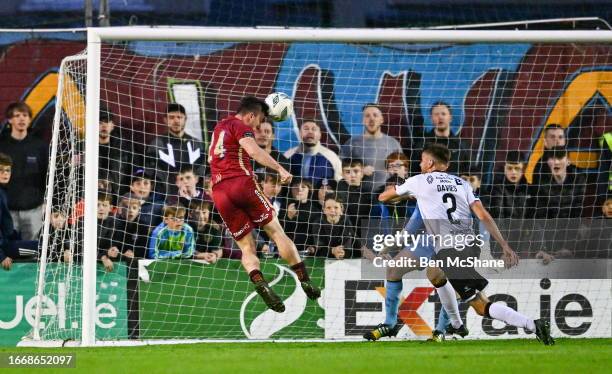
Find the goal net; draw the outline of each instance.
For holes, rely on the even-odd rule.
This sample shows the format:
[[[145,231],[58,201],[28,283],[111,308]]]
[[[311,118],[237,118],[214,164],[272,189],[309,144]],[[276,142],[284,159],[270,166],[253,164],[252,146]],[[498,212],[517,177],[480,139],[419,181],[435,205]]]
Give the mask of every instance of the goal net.
[[[380,261],[393,256],[393,248],[370,254],[361,247],[380,248],[382,235],[393,235],[415,211],[416,203],[382,204],[376,198],[385,189],[419,173],[420,149],[429,142],[444,143],[451,151],[451,173],[470,182],[522,260],[512,269],[485,266],[481,270],[491,282],[485,291],[492,301],[503,302],[529,316],[550,320],[554,337],[609,337],[611,304],[608,268],[612,239],[611,160],[612,52],[608,32],[592,32],[592,41],[581,32],[552,33],[435,31],[430,34],[397,30],[363,30],[370,40],[348,30],[237,30],[137,29],[125,29],[98,43],[89,43],[88,52],[64,59],[58,91],[35,319],[31,338],[37,341],[81,341],[87,344],[144,340],[358,339],[385,320],[385,279],[389,270]],[[266,309],[241,266],[239,253],[211,200],[211,174],[206,160],[215,123],[232,114],[246,94],[262,98],[273,92],[284,92],[294,100],[294,114],[284,121],[263,125],[254,132],[256,141],[296,176],[291,186],[278,185],[274,172],[255,166],[263,191],[304,259],[314,282],[324,290],[319,301],[307,300],[295,275],[263,232],[255,231],[263,274],[285,302],[287,310],[279,314]],[[399,305],[400,338],[425,339],[435,329],[441,305],[423,270],[405,274]],[[465,304],[460,306],[472,339],[529,337],[524,331],[479,316]],[[501,251],[482,224],[475,227],[484,237],[479,259],[500,259]],[[167,236],[163,230],[183,234]]]

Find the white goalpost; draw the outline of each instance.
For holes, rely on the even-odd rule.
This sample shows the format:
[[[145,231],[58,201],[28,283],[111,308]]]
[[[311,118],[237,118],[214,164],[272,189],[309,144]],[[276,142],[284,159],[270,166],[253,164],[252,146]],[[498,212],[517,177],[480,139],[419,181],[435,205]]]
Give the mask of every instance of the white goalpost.
[[[161,208],[183,201],[177,175],[192,167],[200,190],[206,191],[207,169],[208,136],[217,121],[231,114],[241,97],[281,91],[291,95],[297,110],[289,120],[274,124],[273,147],[281,153],[299,145],[299,125],[309,117],[321,122],[322,143],[337,153],[345,140],[362,132],[361,107],[376,99],[388,121],[383,130],[397,139],[412,164],[418,142],[434,125],[429,117],[433,102],[447,101],[452,109],[451,133],[461,136],[472,163],[468,171],[480,177],[485,195],[494,184],[494,172],[503,174],[504,158],[510,150],[525,153],[525,175],[532,186],[535,168],[544,151],[544,127],[558,123],[565,131],[570,159],[577,173],[586,175],[578,214],[567,218],[586,230],[602,202],[601,181],[593,176],[598,166],[593,140],[607,129],[601,105],[612,105],[609,83],[612,73],[612,31],[548,31],[262,28],[119,27],[87,29],[87,51],[64,59],[60,69],[56,102],[33,327],[22,346],[70,345],[91,346],[180,342],[264,340],[359,341],[364,330],[384,320],[384,272],[359,256],[339,261],[332,256],[308,257],[308,265],[325,292],[320,301],[305,300],[286,263],[262,255],[263,270],[289,307],[283,315],[267,311],[256,297],[231,247],[231,242],[212,206],[208,206],[212,226],[219,244],[225,256],[214,265],[199,259],[146,259],[149,244],[142,244],[142,259],[123,254],[137,247],[122,240],[138,240],[128,221],[122,214],[145,175],[152,183],[150,194],[140,199],[138,225],[148,225],[143,231],[150,239],[156,223],[162,223]],[[593,241],[595,256],[581,255],[579,245],[572,247],[573,258],[559,258],[544,267],[534,253],[554,250],[532,231],[519,245],[527,258],[514,270],[491,272],[490,294],[527,314],[558,321],[552,332],[558,336],[611,336],[610,315],[609,243],[604,229]],[[405,277],[400,317],[406,324],[400,337],[420,340],[435,325],[439,304],[422,271]],[[172,101],[186,107],[189,160],[181,166],[166,130],[166,107]],[[483,321],[470,310],[466,317],[474,338],[522,338],[527,334]],[[114,124],[113,134],[122,141],[101,146],[100,114],[111,113]],[[111,244],[101,249],[100,234],[113,236],[108,241],[121,252],[110,271],[99,263]],[[113,227],[105,227],[98,204],[101,194],[109,194]],[[549,217],[540,231],[552,234],[568,227]],[[280,191],[283,216],[293,200],[289,186]],[[310,234],[317,222],[309,221],[288,235]],[[369,212],[389,211],[370,199]],[[494,245],[487,244],[482,255],[496,257]],[[590,123],[582,120],[583,107],[592,108]],[[309,198],[316,204],[317,181],[312,182]],[[580,274],[566,275],[569,268],[591,269]],[[504,217],[512,224],[532,217]],[[164,148],[153,148],[151,139],[158,137]],[[56,227],[53,218],[61,215],[67,222]],[[193,207],[185,206],[189,223]],[[149,220],[144,219],[145,206],[151,211]],[[162,162],[167,174],[161,175],[158,166]]]

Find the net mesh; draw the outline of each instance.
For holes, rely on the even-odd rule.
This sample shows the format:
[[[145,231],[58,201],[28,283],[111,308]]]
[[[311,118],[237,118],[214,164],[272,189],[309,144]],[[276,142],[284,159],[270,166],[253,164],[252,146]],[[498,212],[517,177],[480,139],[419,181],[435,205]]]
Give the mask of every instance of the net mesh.
[[[419,172],[420,148],[431,141],[447,144],[451,151],[451,172],[470,181],[524,262],[512,273],[493,271],[488,294],[530,316],[551,319],[556,336],[610,336],[609,278],[597,275],[597,259],[610,259],[610,200],[610,139],[610,87],[612,55],[609,44],[413,44],[125,42],[103,45],[101,62],[98,226],[97,337],[101,339],[271,339],[358,338],[384,320],[385,270],[371,266],[360,246],[372,247],[363,230],[389,234],[391,227],[403,225],[415,208],[415,203],[380,204],[375,197],[385,188]],[[307,300],[291,268],[278,258],[278,250],[264,233],[255,230],[263,272],[288,307],[281,315],[265,309],[240,264],[240,255],[212,202],[207,153],[215,123],[233,113],[244,95],[263,97],[272,92],[285,92],[294,100],[295,114],[285,121],[263,125],[255,133],[256,142],[303,181],[280,187],[273,173],[255,165],[263,192],[276,208],[282,225],[305,259],[313,281],[325,290],[320,301]],[[79,339],[83,196],[85,59],[64,61],[61,119],[55,124],[58,149],[54,178],[47,264],[44,268],[44,295],[57,302],[57,311],[43,310],[42,339]],[[441,305],[423,272],[412,272],[405,279],[399,306],[400,336],[416,338],[431,335]],[[524,332],[477,316],[462,305],[472,337],[524,337]],[[167,206],[182,206],[185,212],[184,233],[177,248],[162,231]],[[336,191],[342,216],[336,223],[323,196]],[[488,242],[482,248],[481,258],[500,258],[499,246]],[[378,114],[382,115],[382,134],[371,139],[359,137],[376,126]],[[184,106],[186,117],[177,110],[168,112],[170,102]],[[567,273],[569,267],[583,271]]]

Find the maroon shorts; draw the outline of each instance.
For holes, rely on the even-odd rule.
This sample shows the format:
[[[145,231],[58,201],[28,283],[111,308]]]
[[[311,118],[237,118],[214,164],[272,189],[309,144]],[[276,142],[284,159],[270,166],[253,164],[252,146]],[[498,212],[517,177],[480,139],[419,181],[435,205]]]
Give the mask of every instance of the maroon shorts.
[[[236,177],[221,181],[213,186],[212,192],[212,196],[214,204],[233,237],[238,240],[251,232],[254,227],[260,227],[270,222],[274,217],[274,210],[270,202],[263,193],[252,177],[243,176],[245,177]]]

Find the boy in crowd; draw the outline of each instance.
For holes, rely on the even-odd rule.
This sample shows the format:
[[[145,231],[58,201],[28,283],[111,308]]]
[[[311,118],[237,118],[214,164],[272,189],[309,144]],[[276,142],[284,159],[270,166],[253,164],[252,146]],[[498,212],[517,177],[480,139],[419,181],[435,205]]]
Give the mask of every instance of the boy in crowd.
[[[142,200],[131,193],[127,193],[119,199],[119,208],[117,213],[113,238],[114,242],[120,244],[124,250],[123,255],[129,258],[145,258],[149,231],[149,227],[147,225],[140,223],[141,208]]]
[[[12,217],[10,213],[6,188],[11,178],[12,168],[13,163],[11,157],[0,152],[0,266],[5,270],[11,269],[14,258],[32,256],[37,254],[38,242],[30,240],[20,240],[19,234],[15,231]]]
[[[344,213],[344,203],[340,197],[330,194],[325,197],[324,204],[323,214],[318,224],[312,226],[311,233],[315,242],[315,255],[324,257],[340,259],[359,258],[361,255],[360,247],[361,243],[350,220]]]
[[[284,228],[286,233],[293,241],[300,252],[306,251],[307,244],[309,237],[310,226],[315,222],[319,221],[321,212],[320,206],[312,198],[312,183],[308,180],[296,178],[291,181],[290,193],[291,197],[288,203],[284,218]]]
[[[149,240],[147,258],[154,259],[179,258],[192,258],[195,251],[195,239],[193,229],[185,222],[186,208],[179,206],[165,206],[163,209],[163,222],[158,225],[153,231]]]
[[[284,215],[285,217],[285,207],[284,200],[278,197],[282,191],[282,186],[280,182],[278,174],[274,173],[266,173],[263,177],[262,191],[264,195],[270,202],[280,221]],[[257,251],[267,257],[275,257],[276,247],[274,243],[263,230],[257,228],[252,231],[255,236],[257,245]]]
[[[503,176],[497,175],[494,179],[490,195],[490,199],[489,206],[492,217],[497,218],[512,218],[521,219],[528,218],[530,214],[531,198],[528,184],[524,176],[525,162],[519,151],[510,151],[507,154],[504,166],[504,172]]]
[[[373,202],[373,199],[370,186],[363,182],[364,175],[363,170],[364,166],[362,161],[358,159],[342,159],[342,180],[338,183],[337,194],[342,200],[346,202],[346,209],[345,213],[347,217],[355,226],[357,235],[361,235],[361,228],[366,225],[369,218]]]
[[[130,191],[134,197],[142,200],[140,211],[140,215],[139,222],[149,227],[149,229],[157,226],[162,220],[162,214],[163,202],[159,199],[157,194],[153,192],[153,181],[151,176],[143,169],[136,169],[133,175],[130,186]]]
[[[387,156],[385,161],[385,165],[387,172],[388,177],[394,176],[398,176],[403,179],[405,179],[409,176],[410,164],[409,159],[405,156],[403,152],[394,152]]]
[[[122,251],[114,243],[113,238],[115,222],[114,218],[110,215],[112,208],[112,195],[105,193],[98,194],[97,213],[98,235],[98,258],[102,263],[107,271],[112,271],[114,267],[113,263],[113,259],[119,259]],[[83,225],[84,221],[80,219],[79,224]],[[82,252],[76,256],[82,256]],[[81,244],[84,244],[81,239]],[[129,257],[129,253],[126,255]]]
[[[189,207],[189,217],[188,224],[194,230],[195,238],[195,244],[196,258],[200,258],[205,260],[210,263],[214,263],[223,255],[222,246],[222,233],[218,225],[211,221],[211,211],[212,205],[209,201],[195,200],[191,200]]]
[[[166,205],[175,205],[179,204],[187,208],[192,200],[197,199],[201,200],[210,199],[210,196],[206,196],[205,191],[202,189],[197,187],[199,181],[199,177],[191,164],[184,167],[177,173],[175,181],[175,186],[172,190],[166,200]]]

